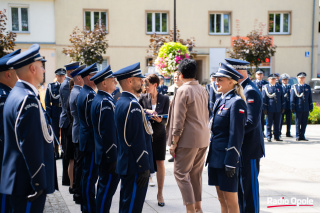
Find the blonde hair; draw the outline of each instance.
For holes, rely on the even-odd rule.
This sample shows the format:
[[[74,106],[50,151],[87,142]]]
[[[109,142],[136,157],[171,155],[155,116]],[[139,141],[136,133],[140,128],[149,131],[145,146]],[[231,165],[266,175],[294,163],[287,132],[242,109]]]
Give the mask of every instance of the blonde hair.
[[[232,79],[231,79],[233,83],[235,86],[234,85],[235,91],[236,95],[237,93],[246,103],[246,98],[244,94],[243,87],[236,81]]]

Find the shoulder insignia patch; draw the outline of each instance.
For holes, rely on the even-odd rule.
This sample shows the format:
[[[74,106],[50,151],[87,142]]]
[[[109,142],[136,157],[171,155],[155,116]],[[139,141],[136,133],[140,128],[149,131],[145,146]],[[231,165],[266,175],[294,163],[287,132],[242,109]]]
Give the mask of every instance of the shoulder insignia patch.
[[[239,113],[242,114],[244,114],[245,110],[243,109],[239,109]]]
[[[254,99],[248,99],[248,103],[254,103]]]
[[[133,113],[137,111],[140,113],[141,113],[141,109],[137,108],[135,108],[131,110],[131,113]]]
[[[31,104],[26,105],[24,109],[27,110],[32,107],[38,108],[38,104],[34,103],[29,103]]]

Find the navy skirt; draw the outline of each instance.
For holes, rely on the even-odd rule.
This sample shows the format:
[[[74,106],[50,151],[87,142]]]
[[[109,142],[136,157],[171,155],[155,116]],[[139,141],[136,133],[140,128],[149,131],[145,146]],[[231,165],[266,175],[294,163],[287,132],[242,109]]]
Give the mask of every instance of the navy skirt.
[[[221,191],[232,192],[238,192],[238,188],[239,178],[238,180],[239,172],[239,168],[236,168],[236,172],[234,176],[231,178],[227,177],[225,173],[225,169],[223,168],[212,168],[208,167],[208,185],[219,186],[219,187]]]

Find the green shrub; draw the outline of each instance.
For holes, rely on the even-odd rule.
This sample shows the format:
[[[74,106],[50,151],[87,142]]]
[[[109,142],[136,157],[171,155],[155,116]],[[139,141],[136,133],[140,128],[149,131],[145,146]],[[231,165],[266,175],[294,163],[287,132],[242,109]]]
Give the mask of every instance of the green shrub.
[[[309,113],[308,122],[310,124],[320,124],[320,107],[318,106],[314,103],[313,104],[313,111]]]

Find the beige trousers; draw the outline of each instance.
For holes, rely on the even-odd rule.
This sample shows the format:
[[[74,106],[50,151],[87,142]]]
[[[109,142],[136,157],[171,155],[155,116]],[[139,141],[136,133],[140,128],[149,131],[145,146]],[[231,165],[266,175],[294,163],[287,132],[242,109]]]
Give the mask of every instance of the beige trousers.
[[[202,200],[202,175],[207,147],[201,148],[186,148],[180,147],[176,149],[174,164],[174,175],[177,183],[182,195],[184,205],[194,204],[194,203]]]

